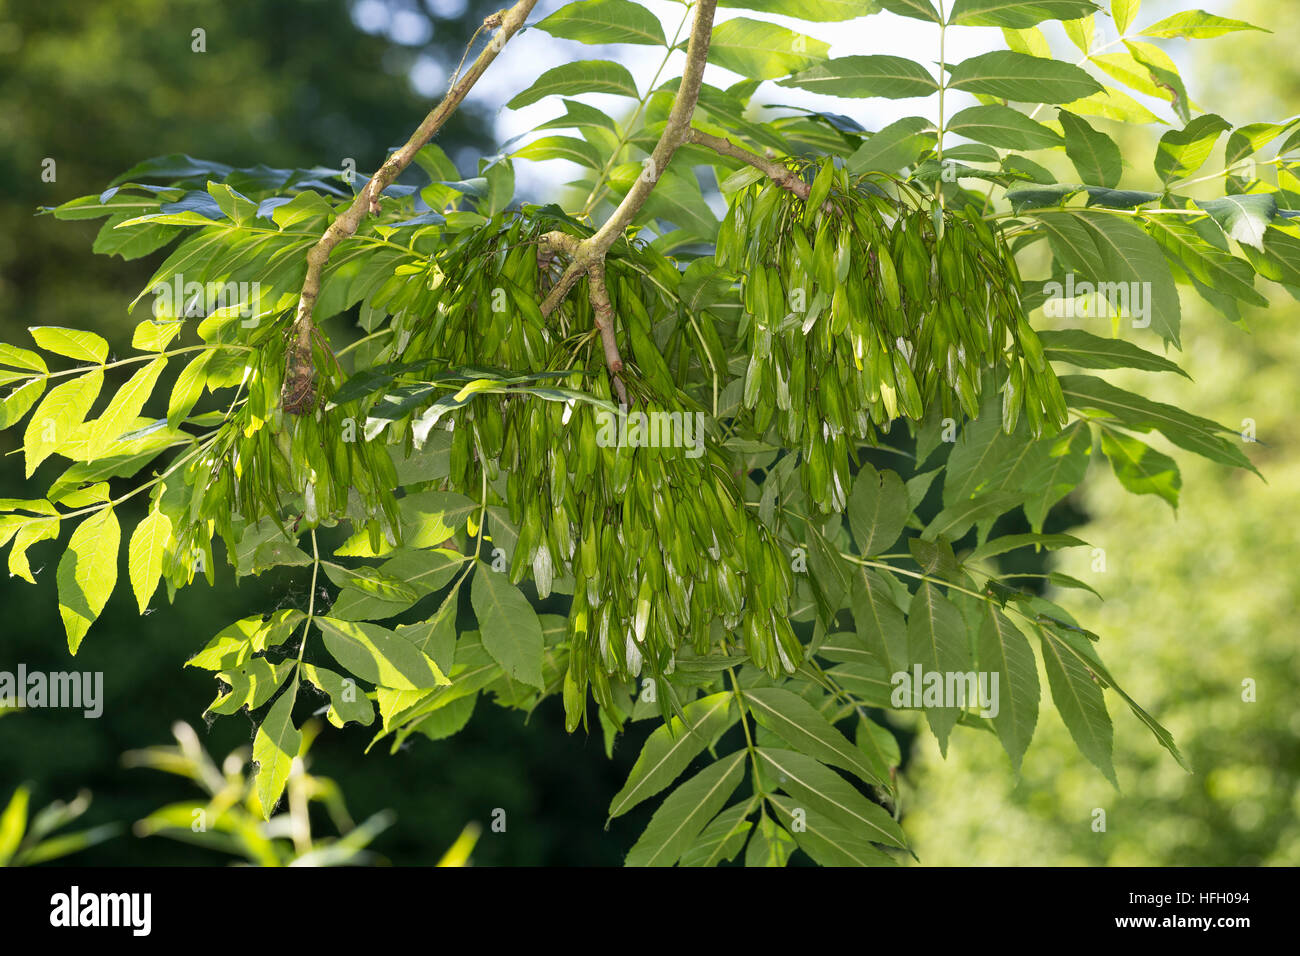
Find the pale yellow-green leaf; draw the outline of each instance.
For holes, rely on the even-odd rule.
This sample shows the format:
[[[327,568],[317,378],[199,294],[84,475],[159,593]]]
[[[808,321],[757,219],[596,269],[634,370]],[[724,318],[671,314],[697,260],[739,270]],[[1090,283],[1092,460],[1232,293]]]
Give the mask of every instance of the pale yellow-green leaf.
[[[88,331],[51,326],[29,328],[29,332],[40,347],[55,354],[100,364],[105,362],[109,349],[107,341],[97,334]]]
[[[25,552],[32,544],[57,537],[59,530],[59,519],[55,517],[32,518],[17,529],[9,556],[8,567],[11,576],[18,576],[34,584],[35,579]]]
[[[20,786],[14,793],[0,818],[0,866],[5,866],[17,851],[21,843],[26,827],[30,794],[26,787]]]
[[[297,690],[296,683],[278,697],[255,734],[253,749],[253,759],[257,766],[255,790],[263,818],[269,819],[285,788],[292,766],[293,759],[299,754],[303,735],[292,723],[292,710]]]
[[[65,445],[82,422],[98,395],[103,381],[103,370],[96,369],[91,372],[59,385],[49,391],[30,418],[24,434],[25,470],[26,477],[30,477],[42,461]]]
[[[132,535],[128,549],[128,567],[131,584],[141,613],[143,614],[159,582],[164,551],[172,532],[171,520],[160,511],[154,511],[137,525]]]
[[[0,429],[7,428],[21,419],[45,390],[46,382],[45,378],[34,378],[5,395],[0,404]]]
[[[129,431],[153,389],[166,362],[165,358],[159,357],[137,371],[117,392],[104,412],[93,424],[84,453],[86,462],[92,462],[104,456],[121,435]]]
[[[112,508],[104,508],[83,521],[74,532],[58,566],[57,577],[60,611],[67,634],[69,650],[75,655],[88,629],[103,609],[116,583],[118,554],[120,543],[120,526]]]

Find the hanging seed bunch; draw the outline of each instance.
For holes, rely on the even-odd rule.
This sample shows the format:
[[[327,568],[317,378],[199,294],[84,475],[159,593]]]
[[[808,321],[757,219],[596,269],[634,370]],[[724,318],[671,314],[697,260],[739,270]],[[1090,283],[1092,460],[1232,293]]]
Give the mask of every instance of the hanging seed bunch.
[[[984,369],[1002,370],[1003,428],[1012,431],[1023,411],[1034,433],[1066,421],[1064,398],[1021,305],[1015,260],[1005,243],[970,208],[961,213],[893,201],[861,181],[855,183],[827,157],[815,171],[807,201],[764,178],[736,195],[718,233],[718,264],[739,274],[751,357],[742,396],[761,432],[774,422],[784,442],[802,450],[804,491],[826,512],[843,510],[848,489],[850,451],[857,440],[875,441],[878,432],[900,416],[916,421],[935,408],[948,417],[957,409],[974,418],[979,412]]]
[[[169,422],[178,423],[187,418],[200,397],[204,381],[210,389],[239,386],[229,416],[207,447],[184,466],[184,480],[164,481],[154,492],[160,508],[172,522],[176,543],[164,556],[163,569],[170,587],[192,582],[200,554],[210,581],[214,570],[211,542],[214,533],[225,537],[230,554],[247,528],[266,518],[284,526],[312,528],[322,519],[342,517],[346,513],[371,516],[376,528],[397,526],[395,467],[381,444],[338,439],[350,429],[345,410],[318,403],[299,415],[286,415],[279,404],[287,343],[280,327],[267,322],[246,333],[233,313],[229,316],[210,316],[199,325],[199,335],[210,344],[249,345],[252,349],[235,348],[202,353],[180,374],[168,413]],[[330,351],[317,341],[313,358],[320,380],[332,391],[347,377]]]
[[[606,261],[606,284],[616,319],[630,409],[616,408],[585,278],[547,319],[538,306],[567,263],[538,242],[544,233],[566,223],[535,215],[506,215],[451,241],[431,266],[426,319],[411,326],[403,362],[429,361],[441,368],[498,368],[534,378],[518,386],[519,394],[480,394],[446,414],[452,424],[449,485],[477,500],[485,478],[494,488],[502,471],[508,512],[519,533],[509,569],[513,581],[531,573],[541,595],[548,595],[556,578],[573,576],[569,692],[584,695],[589,683],[599,703],[612,707],[609,679],[671,672],[676,650],[686,641],[702,654],[729,631],[738,632],[751,659],[772,673],[797,668],[802,650],[786,619],[793,575],[775,539],[745,508],[727,458],[703,430],[703,418],[676,384],[652,336],[655,324],[677,320],[677,268],[648,249],[625,246]],[[632,423],[640,414],[659,431],[657,443]]]

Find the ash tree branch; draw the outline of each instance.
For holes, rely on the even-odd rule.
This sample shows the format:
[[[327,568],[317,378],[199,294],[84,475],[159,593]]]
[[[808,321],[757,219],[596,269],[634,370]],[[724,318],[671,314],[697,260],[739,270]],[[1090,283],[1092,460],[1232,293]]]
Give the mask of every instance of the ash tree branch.
[[[355,234],[367,214],[378,214],[381,194],[412,161],[417,153],[445,124],[511,37],[518,32],[538,0],[518,0],[514,5],[484,19],[483,28],[497,30],[465,74],[456,81],[438,105],[430,112],[404,145],[390,156],[356,197],[353,202],[326,230],[307,255],[307,269],[292,330],[281,396],[281,405],[286,412],[301,415],[313,410],[316,402],[312,356],[313,311],[321,289],[324,267],[336,245]]]
[[[723,138],[706,133],[696,128],[691,128],[686,142],[708,148],[721,155],[738,160],[760,171],[780,187],[789,191],[802,200],[807,200],[811,190],[811,185],[802,179],[781,162],[772,160],[735,145]]]
[[[603,290],[603,264],[606,253],[623,233],[646,202],[679,147],[688,142],[708,54],[717,0],[700,0],[696,10],[687,49],[687,58],[680,84],[664,129],[643,171],[614,212],[593,236],[575,244],[569,264],[541,306],[543,315],[552,314],[584,273],[595,279],[594,267],[601,279],[590,283],[598,321],[603,318],[611,323],[608,337],[602,328],[607,363],[613,375],[615,360],[621,371],[616,345],[612,347],[612,310],[608,310],[608,294],[604,295],[604,313],[595,299],[597,286]]]

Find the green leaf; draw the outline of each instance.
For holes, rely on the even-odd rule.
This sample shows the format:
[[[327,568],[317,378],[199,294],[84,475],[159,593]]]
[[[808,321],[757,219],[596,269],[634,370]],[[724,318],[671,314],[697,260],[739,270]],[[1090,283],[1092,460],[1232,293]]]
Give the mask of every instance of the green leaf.
[[[460,494],[440,491],[426,491],[407,495],[397,501],[404,546],[413,549],[436,548],[444,544],[463,527],[470,515],[479,509],[479,504]],[[377,553],[371,547],[368,532],[362,529],[347,539],[334,553],[339,557],[370,557],[387,555],[396,549],[383,541]]]
[[[943,22],[930,0],[876,0],[879,6],[885,10],[901,16],[912,18],[939,24]]]
[[[1201,10],[1192,10],[1174,14],[1151,25],[1141,31],[1138,35],[1156,38],[1183,38],[1192,39],[1213,38],[1234,32],[1251,30],[1269,32],[1244,21],[1229,19],[1213,15]]]
[[[1121,36],[1125,34],[1139,11],[1141,0],[1111,0],[1110,4],[1113,18],[1118,32]]]
[[[777,84],[833,96],[859,98],[878,97],[894,99],[929,95],[938,89],[936,81],[923,66],[906,58],[888,55],[850,56],[827,60],[804,70]]]
[[[330,610],[330,616],[345,620],[382,620],[404,612],[418,600],[438,590],[449,582],[467,557],[449,549],[434,549],[416,550],[402,548],[373,570],[379,576],[367,584],[357,578],[356,574],[368,574],[361,569],[350,570],[337,576],[327,564],[326,571],[342,589]],[[403,583],[407,591],[400,592],[390,586],[394,581]]]
[[[47,351],[60,355],[97,364],[103,364],[107,357],[109,349],[107,341],[97,334],[88,331],[50,326],[33,327],[28,330],[38,346]]]
[[[366,596],[374,597],[389,603],[398,603],[408,606],[419,598],[419,593],[404,580],[381,569],[363,565],[356,568],[346,568],[338,565],[326,564],[325,568],[327,576],[340,588],[349,587]],[[331,607],[332,615],[335,609]]]
[[[38,406],[29,421],[24,434],[25,476],[30,478],[38,466],[51,454],[56,452],[69,441],[80,426],[98,396],[104,377],[100,368],[52,388]]]
[[[949,17],[950,23],[967,26],[993,26],[1020,29],[1030,27],[1046,20],[1073,20],[1086,17],[1100,9],[1089,0],[956,0]]]
[[[1166,52],[1153,44],[1135,40],[1124,40],[1125,46],[1137,62],[1148,71],[1152,83],[1163,90],[1176,114],[1186,124],[1191,121],[1190,100],[1176,65]]]
[[[1259,123],[1247,125],[1234,130],[1229,137],[1224,158],[1225,167],[1233,167],[1278,137],[1289,132],[1300,124],[1300,116],[1283,123]],[[1285,144],[1279,153],[1289,152]]]
[[[955,541],[965,535],[976,522],[996,517],[1019,505],[1023,496],[1018,492],[998,490],[984,493],[971,498],[960,500],[945,508],[926,526],[921,535],[922,540],[932,541],[942,536]]]
[[[293,759],[298,755],[302,742],[301,732],[293,725],[292,711],[296,696],[296,684],[277,699],[258,728],[254,738],[253,759],[256,766],[255,789],[263,818],[269,820],[284,791],[292,766]]]
[[[714,235],[717,228],[717,221],[704,198],[695,175],[688,176],[670,169],[659,178],[656,187],[642,209],[638,220],[663,219],[702,238]],[[615,168],[610,180],[624,192],[633,180],[644,173],[644,168],[639,164],[628,164]]]
[[[748,800],[725,809],[704,829],[691,847],[682,854],[679,866],[711,867],[733,859],[743,846],[753,824],[747,818],[757,806],[759,798],[755,795]]]
[[[235,622],[219,631],[200,652],[187,661],[185,666],[192,666],[217,671],[241,662],[250,655],[282,644],[290,635],[296,625],[307,617],[304,613],[295,609],[284,609],[274,612],[266,621],[258,614]]]
[[[1105,704],[1101,687],[1089,671],[1067,647],[1045,627],[1038,627],[1044,662],[1054,703],[1078,748],[1114,785],[1118,787],[1112,762],[1112,726]]]
[[[46,373],[49,369],[43,358],[36,352],[4,343],[0,343],[0,366],[4,366],[42,373]]]
[[[1110,137],[1094,129],[1082,119],[1067,110],[1062,109],[1057,112],[1064,131],[1066,152],[1084,183],[1111,188],[1117,186],[1122,176],[1123,162],[1119,147]]]
[[[859,831],[838,825],[822,814],[797,806],[793,799],[771,794],[768,799],[778,816],[779,822],[791,833],[796,844],[818,864],[829,867],[889,866],[895,864],[889,856],[875,846]]]
[[[545,687],[542,675],[543,639],[541,626],[535,611],[521,592],[509,582],[505,574],[492,571],[489,566],[481,564],[474,573],[471,592],[472,605],[478,621],[484,647],[511,678],[540,689]]]
[[[857,724],[855,736],[856,745],[865,755],[881,778],[890,782],[886,784],[886,790],[894,792],[893,775],[902,762],[900,747],[894,735],[887,727],[861,716]]]
[[[7,428],[21,419],[45,390],[47,380],[43,378],[34,378],[8,393],[0,404],[0,429]]]
[[[1132,368],[1148,371],[1171,371],[1190,378],[1179,366],[1164,357],[1141,348],[1123,339],[1101,337],[1079,329],[1045,330],[1037,332],[1047,360],[1067,362],[1079,367],[1108,369],[1119,368]]]
[[[1020,430],[1008,436],[1002,429],[1000,416],[993,413],[997,407],[991,399],[979,417],[964,424],[950,453],[945,471],[943,490],[943,502],[946,508],[988,489],[989,478],[1004,460],[1022,451],[1028,443],[1028,435]]]
[[[1175,759],[1184,770],[1191,772],[1191,767],[1177,747],[1171,734],[1120,687],[1115,679],[1102,662],[1089,638],[1094,636],[1082,634],[1076,629],[1067,628],[1058,622],[1047,622],[1043,626],[1049,629],[1058,639],[1065,650],[1071,653],[1098,678],[1103,688],[1110,687],[1126,702],[1136,717],[1151,730],[1156,739]]]
[[[1253,287],[1255,270],[1246,262],[1207,241],[1198,228],[1183,221],[1152,216],[1146,223],[1147,230],[1165,252],[1193,278],[1208,287],[1231,296],[1235,299],[1261,307],[1267,307],[1269,300]],[[1268,238],[1266,234],[1265,243],[1267,249]]]
[[[138,323],[133,333],[131,343],[132,347],[139,350],[160,352],[164,351],[169,343],[182,331],[182,320],[171,320],[161,321],[150,318]]]
[[[1092,435],[1085,420],[1068,424],[1058,435],[1040,441],[1047,441],[1047,454],[1040,467],[1023,481],[1029,495],[1024,502],[1024,513],[1034,531],[1043,531],[1043,525],[1053,505],[1075,489],[1086,474],[1092,453]]]
[[[951,543],[945,538],[941,537],[934,541],[914,537],[907,539],[909,552],[925,574],[949,580],[956,576],[958,569],[958,564]]]
[[[960,612],[937,588],[928,582],[924,582],[913,597],[908,621],[909,659],[913,665],[920,664],[924,674],[937,673],[946,681],[946,674],[965,673],[971,670],[970,649],[967,639],[966,628]],[[925,707],[927,720],[939,743],[941,754],[946,755],[949,735],[961,714],[961,708],[955,707]]]
[[[1155,171],[1167,187],[1174,179],[1185,178],[1197,170],[1207,161],[1220,134],[1231,128],[1228,122],[1216,114],[1204,114],[1194,118],[1181,130],[1170,130],[1161,137],[1154,161]]]
[[[330,701],[326,717],[332,725],[341,729],[349,722],[356,722],[364,726],[370,726],[374,720],[374,705],[366,695],[359,690],[354,682],[326,668],[304,663],[302,667],[302,677],[327,695]]]
[[[765,809],[760,812],[760,816],[754,828],[745,853],[744,866],[748,868],[770,867],[779,868],[785,867],[796,848],[793,837],[766,813]]]
[[[1120,424],[1137,431],[1159,430],[1174,444],[1222,464],[1256,470],[1240,450],[1221,435],[1236,433],[1210,420],[1194,415],[1174,406],[1153,401],[1111,385],[1095,376],[1061,376],[1060,383],[1068,405],[1073,408],[1090,409],[1112,417]]]
[[[811,573],[810,577],[818,607],[824,621],[829,622],[842,605],[849,588],[850,567],[841,554],[816,528],[809,526],[808,531],[809,559]]]
[[[549,95],[572,95],[584,93],[603,93],[626,96],[634,98],[638,96],[634,79],[626,68],[620,64],[605,60],[587,60],[563,64],[546,71],[528,88],[511,99],[507,105],[511,109],[519,109],[538,101]]]
[[[1101,449],[1110,462],[1117,478],[1126,489],[1135,494],[1156,494],[1163,498],[1176,509],[1181,481],[1179,470],[1173,459],[1151,448],[1135,437],[1103,428],[1101,435]]]
[[[270,567],[287,566],[306,566],[312,564],[312,557],[296,545],[297,535],[285,528],[270,515],[261,518],[258,522],[243,529],[237,543],[227,548],[228,557],[234,566],[237,578],[258,574]]]
[[[374,684],[402,690],[433,688],[451,683],[434,662],[408,640],[383,627],[369,623],[344,621],[326,617],[316,617],[315,621],[323,636],[326,649],[346,671]]]
[[[1228,237],[1262,252],[1264,236],[1271,220],[1276,216],[1278,209],[1275,195],[1266,193],[1233,195],[1211,200],[1196,200],[1196,205],[1210,215]]]
[[[809,67],[828,56],[829,44],[774,24],[743,17],[737,17],[714,26],[709,47],[709,62],[751,79],[775,79]]]
[[[1061,533],[1050,534],[1034,533],[1025,533],[997,537],[972,550],[965,560],[966,563],[973,563],[1023,547],[1034,546],[1053,550],[1061,548],[1087,546],[1087,542],[1072,535]]]
[[[167,418],[169,425],[174,428],[179,426],[190,414],[202,394],[206,384],[206,370],[213,353],[204,351],[200,353],[188,363],[178,376],[170,394]]]
[[[1062,25],[1067,35],[1080,51],[1086,54],[1091,50],[1095,35],[1096,27],[1096,21],[1095,14],[1091,14],[1085,17],[1064,21]]]
[[[865,462],[854,480],[847,502],[848,519],[859,554],[865,557],[883,553],[896,541],[903,530],[911,510],[907,498],[905,486],[899,476],[893,471],[878,472],[870,463]]]
[[[1002,32],[1004,39],[1011,50],[1017,52],[1049,59],[1052,58],[1051,46],[1040,28],[1036,26],[1021,29],[1003,28]]]
[[[1018,773],[1036,726],[1040,695],[1037,667],[1028,640],[993,603],[985,601],[983,606],[977,649],[978,664],[982,671],[999,674],[997,714],[989,718],[999,739]]]
[[[793,751],[768,747],[758,747],[757,754],[761,765],[772,774],[777,787],[807,809],[810,816],[814,813],[822,815],[824,819],[874,842],[906,849],[906,840],[899,825],[882,807],[869,801],[843,778],[812,758]]]
[[[1253,255],[1248,251],[1254,266],[1260,273],[1273,281],[1293,285],[1300,285],[1300,240],[1275,228],[1271,228],[1266,231],[1264,242],[1264,256]]]
[[[130,431],[133,424],[153,390],[167,360],[160,356],[135,372],[129,380],[118,390],[101,416],[92,423],[83,456],[85,462],[92,462],[104,456],[120,437]]]
[[[563,7],[536,24],[537,28],[557,37],[592,44],[613,44],[620,43],[664,46],[666,42],[659,18],[644,7],[630,0],[579,0]]]
[[[557,159],[563,159],[591,169],[600,170],[603,165],[603,161],[596,147],[584,140],[565,136],[547,136],[534,141],[514,152],[512,157],[538,161]]]
[[[140,613],[144,613],[160,579],[164,552],[172,532],[171,520],[160,511],[153,511],[137,525],[132,534],[128,548],[128,567],[131,584],[136,597]]]
[[[549,129],[568,129],[599,128],[616,132],[616,122],[606,114],[595,108],[576,100],[564,99],[566,114],[536,126],[534,132]]]
[[[912,165],[920,154],[929,149],[935,140],[932,121],[921,117],[905,117],[888,125],[871,136],[846,160],[847,169],[854,175],[872,171],[893,172],[903,167]]]
[[[624,785],[611,801],[609,812],[611,818],[618,817],[671,784],[705,748],[713,746],[723,733],[737,722],[739,715],[733,706],[735,697],[731,692],[720,692],[686,704],[682,710],[686,720],[674,716],[654,730],[647,739]]]
[[[908,640],[906,623],[902,612],[889,595],[888,585],[880,573],[871,568],[859,567],[855,569],[854,585],[850,594],[852,610],[857,634],[865,645],[885,667],[889,674],[905,669],[908,663]]]
[[[1059,254],[1067,252],[1067,262],[1096,283],[1097,290],[1126,311],[1137,328],[1148,322],[1151,330],[1177,346],[1180,342],[1181,305],[1169,266],[1159,245],[1139,227],[1123,217],[1085,209],[1072,209],[1059,212],[1037,214],[1037,218],[1053,231],[1053,248]],[[1139,291],[1146,315],[1138,316],[1136,308]],[[1083,236],[1092,241],[1089,247]]]
[[[768,687],[746,689],[744,696],[750,712],[758,723],[774,733],[796,750],[828,764],[852,772],[866,782],[887,786],[886,782],[871,767],[860,750],[805,699],[783,688]]]
[[[6,866],[17,852],[26,831],[30,793],[26,786],[18,786],[0,817],[0,866]]]
[[[1032,150],[1050,148],[1061,145],[1062,138],[1051,129],[1031,119],[1020,111],[1000,105],[973,106],[959,112],[948,121],[946,131],[1000,148]]]
[[[786,16],[812,22],[835,22],[853,19],[877,12],[881,5],[875,0],[720,0],[718,6],[725,9],[736,8]]]
[[[1167,96],[1167,92],[1155,83],[1148,68],[1134,58],[1132,54],[1126,52],[1118,53],[1095,53],[1089,57],[1089,62],[1134,91],[1150,96],[1162,98]]]
[[[70,652],[75,655],[91,624],[98,618],[116,584],[118,554],[120,543],[120,525],[111,507],[106,507],[86,518],[75,530],[59,563],[57,573],[59,608],[65,627]]]
[[[1105,90],[1092,77],[1078,67],[1062,62],[1009,51],[994,51],[970,58],[950,68],[950,87],[972,93],[982,94],[1015,101],[1037,103],[1068,103]]]
[[[672,866],[696,840],[706,825],[724,806],[744,777],[746,752],[741,749],[712,764],[681,785],[665,799],[626,857],[626,866]]]
[[[205,713],[231,715],[246,707],[250,712],[259,708],[267,702],[282,685],[298,662],[291,658],[274,664],[265,657],[254,657],[239,665],[218,673],[217,677],[231,687],[227,692],[220,693]]]

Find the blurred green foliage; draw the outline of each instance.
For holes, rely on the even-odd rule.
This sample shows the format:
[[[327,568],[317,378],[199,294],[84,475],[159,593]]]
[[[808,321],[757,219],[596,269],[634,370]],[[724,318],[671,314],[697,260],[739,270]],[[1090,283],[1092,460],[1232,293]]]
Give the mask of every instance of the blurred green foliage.
[[[62,223],[35,210],[96,190],[144,157],[179,152],[239,165],[336,166],[350,156],[364,173],[405,137],[432,104],[413,90],[406,73],[420,61],[450,73],[490,3],[368,1],[362,21],[380,32],[361,31],[346,0],[291,0],[230,4],[151,0],[90,4],[73,0],[0,3],[0,341],[24,342],[28,325],[74,325],[96,330],[121,349],[135,323],[125,310],[162,255],[126,263],[90,253],[98,223]],[[225,623],[273,607],[306,605],[302,584],[269,574],[232,589],[224,568],[216,589],[193,587],[179,603],[140,619],[127,592],[111,602],[99,624],[99,639],[71,660],[55,614],[53,543],[34,553],[33,568],[45,567],[35,588],[15,578],[2,581],[6,622],[0,630],[0,669],[104,671],[104,714],[98,721],[55,710],[8,714],[0,723],[0,794],[31,781],[34,807],[89,787],[95,800],[84,816],[88,824],[137,821],[159,806],[192,797],[183,781],[125,770],[122,752],[166,742],[173,721],[196,718],[213,693],[211,677],[181,667]],[[608,762],[599,739],[565,735],[558,703],[525,725],[523,717],[483,705],[469,729],[448,741],[420,743],[391,757],[381,749],[364,755],[370,734],[358,727],[325,736],[312,752],[317,771],[337,781],[359,819],[390,808],[398,819],[374,847],[394,863],[434,865],[471,820],[485,824],[473,858],[476,864],[616,863],[645,819],[627,819],[610,834],[601,830],[608,797],[618,790],[640,746],[633,738]],[[123,835],[77,855],[81,864],[224,863],[224,855],[180,844]],[[490,147],[487,119],[470,105],[444,129],[439,141],[452,157]],[[0,436],[0,495],[24,494],[20,458],[11,454],[20,435]],[[205,748],[221,754],[251,740],[252,725],[227,720],[204,737]],[[508,813],[505,834],[486,826],[498,806]],[[193,29],[204,28],[207,53],[191,52]],[[55,159],[56,181],[41,180],[44,159]],[[428,40],[402,46],[394,38]]]

